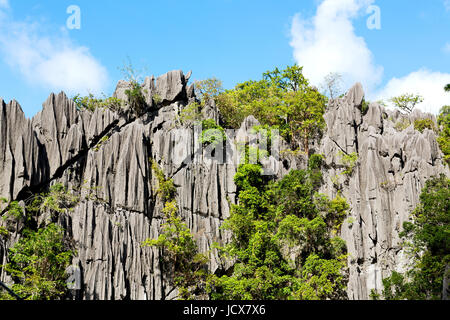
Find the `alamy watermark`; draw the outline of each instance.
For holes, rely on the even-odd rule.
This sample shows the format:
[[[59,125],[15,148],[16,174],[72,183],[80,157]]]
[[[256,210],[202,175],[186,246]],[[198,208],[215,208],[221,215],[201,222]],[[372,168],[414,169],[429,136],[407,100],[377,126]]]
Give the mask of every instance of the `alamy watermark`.
[[[375,30],[373,29],[380,30],[381,28],[381,10],[379,6],[375,5],[371,5],[366,9],[366,13],[370,15],[367,20],[366,23],[368,29],[371,30]]]
[[[66,24],[67,28],[70,30],[78,29],[77,30],[81,29],[81,10],[79,6],[75,5],[69,5],[71,6],[67,7],[66,13],[70,15],[67,19]]]

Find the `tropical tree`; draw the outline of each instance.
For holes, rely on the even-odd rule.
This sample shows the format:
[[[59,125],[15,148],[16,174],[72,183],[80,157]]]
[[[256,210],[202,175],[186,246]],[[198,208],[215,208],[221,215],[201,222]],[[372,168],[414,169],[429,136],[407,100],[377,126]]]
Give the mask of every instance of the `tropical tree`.
[[[422,103],[424,100],[422,96],[408,93],[395,97],[392,97],[392,98],[388,100],[391,102],[397,107],[403,111],[408,112],[406,113],[411,113],[417,104]]]
[[[412,215],[412,221],[405,222],[403,226],[404,231],[400,235],[405,241],[405,247],[412,262],[405,273],[393,272],[391,276],[383,280],[384,289],[383,294],[384,298],[389,300],[406,299],[416,300],[435,299],[443,299],[443,290],[448,292],[450,288],[443,287],[445,278],[450,278],[449,270],[450,258],[450,179],[443,175],[430,179],[426,184],[420,196],[420,202]]]
[[[293,171],[277,183],[270,183],[262,174],[261,167],[257,164],[244,164],[239,167],[234,179],[238,189],[239,203],[232,207],[231,215],[224,225],[232,234],[231,242],[223,247],[218,247],[222,257],[234,261],[233,267],[221,276],[213,275],[210,280],[211,299],[300,299],[304,300],[319,299],[346,299],[346,248],[344,240],[333,236],[331,231],[335,226],[337,221],[341,221],[349,206],[338,206],[324,196],[316,198],[316,187],[312,180],[312,172],[318,168],[306,170]]]
[[[257,118],[262,125],[277,128],[281,134],[290,144],[292,149],[302,147],[304,152],[308,154],[311,140],[320,137],[325,125],[323,115],[325,111],[326,97],[319,93],[317,89],[309,85],[308,80],[303,76],[302,67],[295,65],[282,70],[277,69],[263,73],[263,79],[258,81],[249,81],[239,84],[232,90],[228,90],[217,97],[217,103],[226,125],[230,127],[239,127],[245,117],[251,115]]]

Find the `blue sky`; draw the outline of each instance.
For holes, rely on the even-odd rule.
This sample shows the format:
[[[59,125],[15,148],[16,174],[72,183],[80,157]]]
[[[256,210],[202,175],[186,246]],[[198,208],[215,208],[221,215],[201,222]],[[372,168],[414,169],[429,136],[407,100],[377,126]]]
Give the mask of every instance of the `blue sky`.
[[[0,0],[0,97],[8,101],[14,98],[20,103],[29,118],[36,113],[51,92],[66,91],[70,97],[79,92],[112,95],[116,84],[122,77],[119,68],[130,58],[134,66],[156,76],[175,69],[192,70],[194,81],[214,76],[222,80],[226,88],[231,88],[237,83],[251,79],[259,79],[266,70],[297,63],[305,67],[305,74],[317,87],[328,72],[338,72],[343,75],[345,89],[357,81],[362,82],[368,97],[373,100],[383,99],[406,92],[421,94],[426,98],[421,109],[436,113],[443,104],[450,104],[450,95],[444,93],[442,89],[450,80],[450,0],[409,1],[405,0],[281,0],[236,0],[156,1],[134,0],[123,1],[109,0],[40,0]],[[81,29],[68,29],[66,23],[71,14],[66,12],[70,4],[80,7]],[[380,28],[368,29],[367,20],[379,17]],[[380,16],[374,16],[375,11],[366,12],[367,8],[379,8]]]

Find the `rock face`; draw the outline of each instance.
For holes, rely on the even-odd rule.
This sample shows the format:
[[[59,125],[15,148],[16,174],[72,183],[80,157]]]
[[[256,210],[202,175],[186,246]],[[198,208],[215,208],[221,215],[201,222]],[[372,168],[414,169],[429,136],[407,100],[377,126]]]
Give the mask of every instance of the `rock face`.
[[[41,112],[31,119],[26,119],[18,103],[0,101],[0,196],[23,203],[31,194],[41,192],[51,184],[62,183],[70,189],[79,190],[81,201],[73,210],[57,218],[76,245],[77,255],[73,262],[81,276],[77,297],[83,299],[168,299],[164,292],[158,250],[141,246],[141,241],[159,236],[162,219],[162,206],[155,193],[157,181],[151,168],[150,159],[155,160],[177,187],[177,200],[180,214],[194,234],[201,251],[209,250],[213,242],[226,242],[230,236],[219,227],[229,215],[231,204],[235,203],[236,188],[233,182],[237,161],[226,161],[236,157],[237,145],[250,134],[251,127],[258,122],[252,117],[247,118],[236,133],[228,133],[226,154],[212,154],[210,150],[201,148],[198,130],[179,127],[178,115],[183,108],[195,99],[193,86],[186,86],[191,73],[186,76],[180,71],[173,71],[156,78],[148,76],[142,86],[148,106],[147,112],[141,118],[125,117],[107,109],[97,109],[93,112],[81,110],[63,93],[50,95]],[[348,291],[350,299],[366,299],[372,288],[381,288],[381,276],[386,276],[403,262],[398,234],[402,225],[418,202],[418,197],[426,179],[442,172],[447,173],[433,131],[416,132],[412,126],[401,132],[394,130],[394,123],[403,115],[384,110],[380,105],[371,105],[366,115],[361,115],[361,106],[364,95],[361,85],[355,85],[344,98],[332,101],[325,116],[328,129],[318,149],[326,157],[323,192],[332,197],[340,190],[351,206],[351,219],[347,219],[342,228],[342,235],[347,242],[349,253],[350,279]],[[282,159],[271,157],[266,162],[276,170],[268,174],[281,176],[293,168],[305,168],[305,159],[293,157]],[[340,153],[359,153],[358,164],[350,176],[342,175],[343,168]],[[18,234],[13,234],[7,239],[0,238],[0,264],[5,264],[7,251],[18,239]],[[113,96],[124,99],[129,83],[120,81]],[[219,119],[216,106],[211,102],[205,109],[208,118]],[[213,256],[209,266],[213,271],[221,267],[218,257]],[[430,117],[416,112],[411,117]],[[0,280],[7,281],[7,275],[1,272]]]
[[[324,174],[325,183],[322,191],[332,197],[340,190],[350,204],[351,212],[348,219],[344,222],[341,233],[347,243],[349,255],[350,278],[348,292],[350,299],[368,299],[371,289],[382,289],[382,278],[389,276],[392,270],[401,271],[405,262],[404,253],[401,249],[399,235],[404,221],[408,220],[412,211],[418,204],[420,194],[426,180],[441,173],[449,174],[448,169],[443,163],[443,157],[436,141],[435,133],[427,129],[422,133],[415,131],[413,125],[400,132],[395,129],[395,123],[403,117],[398,111],[389,111],[377,104],[370,104],[367,114],[363,115],[361,110],[364,93],[360,84],[356,84],[345,97],[331,102],[325,117],[328,128],[320,148],[321,153],[325,155],[327,169]],[[358,153],[358,160],[351,176],[343,173],[342,154]],[[412,122],[418,118],[430,118],[435,121],[434,117],[416,110],[408,117]]]

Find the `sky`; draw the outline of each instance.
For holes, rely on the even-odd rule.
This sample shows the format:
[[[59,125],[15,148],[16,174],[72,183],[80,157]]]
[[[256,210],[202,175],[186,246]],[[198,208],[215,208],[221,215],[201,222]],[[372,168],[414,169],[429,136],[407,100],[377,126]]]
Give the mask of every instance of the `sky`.
[[[31,117],[39,111],[50,93],[64,91],[70,97],[79,94],[112,95],[118,80],[124,78],[120,68],[129,62],[144,75],[160,75],[172,70],[194,71],[191,79],[198,80],[214,77],[222,80],[225,88],[230,89],[240,82],[260,79],[263,73],[276,67],[282,68],[296,63],[304,67],[304,74],[316,87],[321,87],[324,77],[333,71],[342,75],[344,89],[348,89],[356,82],[362,82],[368,100],[375,101],[406,93],[421,94],[425,101],[417,107],[423,110],[437,114],[441,106],[450,104],[450,95],[442,89],[450,80],[450,0],[217,0],[169,0],[165,1],[133,0],[124,1],[112,0],[0,0],[0,97],[7,101],[14,99],[20,103],[27,117]]]

